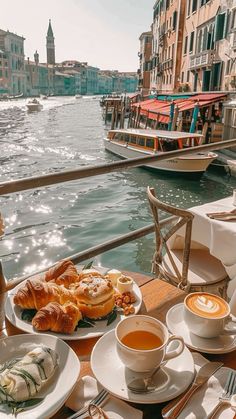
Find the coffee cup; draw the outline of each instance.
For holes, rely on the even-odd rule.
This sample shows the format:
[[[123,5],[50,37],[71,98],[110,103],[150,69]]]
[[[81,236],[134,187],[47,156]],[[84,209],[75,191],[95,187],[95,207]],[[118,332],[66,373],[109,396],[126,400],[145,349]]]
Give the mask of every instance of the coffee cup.
[[[222,298],[213,294],[205,292],[196,292],[187,295],[184,301],[184,310],[183,314],[184,320],[191,333],[204,338],[213,338],[223,334],[236,334],[236,323],[232,321],[230,314],[230,305]]]
[[[185,348],[183,338],[175,335],[170,336],[165,325],[158,320],[152,317],[144,315],[134,315],[126,318],[120,321],[116,327],[115,332],[117,347],[117,352],[120,359],[126,367],[136,372],[143,372],[150,371],[159,366],[164,362],[176,357],[182,353]],[[175,341],[174,348],[168,350],[169,343]]]

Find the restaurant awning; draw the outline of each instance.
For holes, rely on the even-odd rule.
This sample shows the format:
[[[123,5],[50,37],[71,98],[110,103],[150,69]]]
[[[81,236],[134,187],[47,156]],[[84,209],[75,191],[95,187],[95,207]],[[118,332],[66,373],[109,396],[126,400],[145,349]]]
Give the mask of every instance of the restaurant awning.
[[[149,99],[132,105],[133,107],[138,108],[140,107],[140,114],[146,116],[150,119],[157,120],[164,123],[168,123],[169,122],[171,106],[171,100]],[[198,104],[198,107],[201,108],[205,107],[217,102],[224,100],[228,96],[224,93],[199,93],[191,96],[187,98],[185,97],[177,98],[173,101],[178,107],[180,112],[194,109],[195,104]]]

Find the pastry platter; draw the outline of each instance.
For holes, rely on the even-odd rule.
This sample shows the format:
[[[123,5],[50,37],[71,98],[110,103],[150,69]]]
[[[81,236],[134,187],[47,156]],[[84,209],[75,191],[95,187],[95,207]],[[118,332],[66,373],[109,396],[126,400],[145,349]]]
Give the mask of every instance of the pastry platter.
[[[120,320],[125,317],[124,310],[120,307],[116,307],[102,319],[103,318],[89,320],[91,319],[83,318],[78,323],[78,325],[72,333],[56,332],[51,330],[45,331],[38,331],[32,324],[31,320],[24,316],[25,309],[19,305],[15,303],[15,297],[24,286],[27,285],[28,278],[8,293],[5,306],[5,313],[8,320],[15,326],[22,331],[41,335],[42,333],[56,336],[64,340],[80,340],[90,338],[98,337],[114,329]],[[132,305],[133,310],[131,314],[136,314],[139,312],[142,302],[142,295],[140,289],[137,284],[133,280],[132,287],[132,294],[135,300]],[[50,310],[49,312],[49,318],[51,315]]]

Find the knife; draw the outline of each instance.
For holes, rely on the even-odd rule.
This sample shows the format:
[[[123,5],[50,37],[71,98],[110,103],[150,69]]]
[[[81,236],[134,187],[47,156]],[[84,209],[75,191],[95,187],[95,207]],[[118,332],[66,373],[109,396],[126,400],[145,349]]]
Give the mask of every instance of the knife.
[[[223,366],[223,363],[217,362],[206,362],[200,369],[196,375],[194,380],[191,386],[184,396],[180,396],[179,399],[171,401],[169,404],[162,409],[162,418],[169,418],[173,419],[177,418],[185,406],[188,401],[197,389],[201,386],[208,381],[208,380],[217,370]]]

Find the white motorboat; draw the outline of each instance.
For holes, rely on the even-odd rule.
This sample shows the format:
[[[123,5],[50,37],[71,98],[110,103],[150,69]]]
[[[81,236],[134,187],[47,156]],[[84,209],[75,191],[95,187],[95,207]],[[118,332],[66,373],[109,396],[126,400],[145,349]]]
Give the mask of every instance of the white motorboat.
[[[43,107],[43,106],[38,100],[34,98],[35,99],[30,100],[27,104],[26,106],[27,106],[28,111],[32,112],[35,111],[40,111]]]
[[[76,94],[75,97],[75,99],[81,99],[82,97],[82,95],[78,94]]]
[[[119,129],[115,130],[110,130],[107,137],[104,140],[105,149],[124,159],[142,157],[155,155],[155,156],[172,151],[189,147],[194,147],[202,143],[202,135],[193,133],[174,131],[155,130],[143,129]],[[173,173],[173,174],[178,173],[184,175],[199,175],[203,174],[214,159],[217,158],[217,154],[210,152],[196,152],[196,153],[176,158],[171,158],[168,160],[156,161],[149,163],[144,166],[149,169]]]

